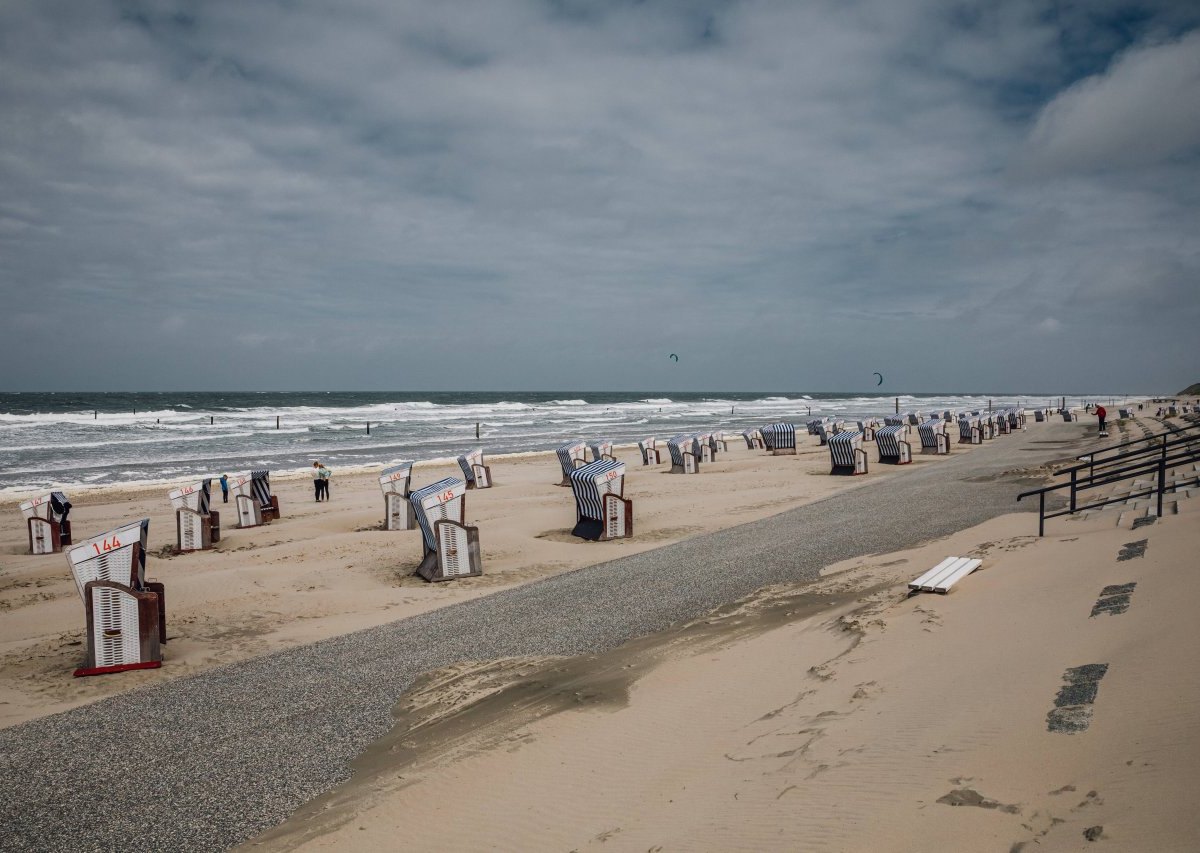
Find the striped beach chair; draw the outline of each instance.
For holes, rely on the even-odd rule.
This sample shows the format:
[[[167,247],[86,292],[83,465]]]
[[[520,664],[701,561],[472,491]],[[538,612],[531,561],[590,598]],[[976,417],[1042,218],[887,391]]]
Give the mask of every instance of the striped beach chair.
[[[633,536],[633,501],[623,498],[623,488],[626,464],[612,459],[599,459],[571,472],[572,488],[576,502],[577,521],[571,535],[594,541],[600,541]]]
[[[1008,435],[1011,431],[1007,410],[1002,410],[993,413],[991,418],[995,435]]]
[[[959,443],[977,444],[981,444],[983,435],[982,423],[979,418],[960,417],[958,423],[960,436]]]
[[[831,474],[850,475],[866,474],[868,470],[867,454],[862,448],[862,434],[856,431],[844,431],[830,437],[828,444],[831,457]]]
[[[919,412],[910,412],[906,413],[908,425],[913,426],[918,426],[925,419],[923,413]]]
[[[1060,412],[1062,416],[1064,422],[1071,422],[1078,419],[1073,415],[1070,409],[1061,409]]]
[[[587,446],[581,441],[574,441],[557,448],[556,453],[562,472],[562,479],[558,485],[563,486],[570,486],[570,472],[586,463],[585,455]]]
[[[169,492],[168,497],[176,514],[177,550],[181,553],[212,548],[212,544],[220,540],[220,531],[219,512],[210,509],[210,493],[211,479],[207,478],[200,481]]]
[[[436,582],[483,575],[477,527],[465,525],[465,494],[467,489],[465,481],[454,478],[446,478],[411,492],[409,499],[416,519],[422,533],[423,555],[416,573],[428,581]]]
[[[19,506],[27,527],[30,554],[47,554],[60,552],[62,548],[71,544],[71,524],[68,517],[72,505],[63,492],[57,491],[22,502]]]
[[[1119,409],[1119,419],[1127,419],[1132,417],[1132,413],[1130,409],[1121,408],[1123,409]]]
[[[379,482],[385,501],[385,509],[384,530],[410,530],[416,527],[415,515],[409,500],[409,494],[413,462],[406,461],[385,469],[379,476]]]
[[[716,457],[717,452],[715,443],[712,440],[711,433],[698,433],[693,436],[695,440],[695,445],[699,452],[699,460],[702,462],[712,462]]]
[[[722,452],[728,452],[728,443],[730,439],[728,434],[722,431],[716,431],[710,434],[710,444],[713,450],[714,454],[719,450]]]
[[[906,439],[908,432],[908,425],[893,425],[883,427],[876,431],[875,441],[879,456],[879,462],[899,465],[912,463],[911,445]]]
[[[806,424],[809,434],[814,436],[819,435],[819,427],[824,423],[823,419],[818,418],[807,421]]]
[[[230,492],[233,496],[238,517],[238,528],[248,528],[267,523],[279,517],[278,506],[278,499],[271,494],[269,480],[269,470],[258,470],[230,476],[229,481]]]
[[[751,450],[760,449],[764,449],[763,437],[759,429],[749,429],[742,432],[742,436],[745,440],[747,449]]]
[[[75,545],[66,554],[79,593],[84,603],[86,619],[86,656],[82,665],[73,672],[76,677],[105,674],[135,669],[158,668],[162,663],[161,645],[166,644],[165,589],[161,583],[145,580],[145,569],[149,520],[145,519],[121,527]]]
[[[655,437],[648,437],[638,442],[639,451],[641,455],[643,466],[656,465],[661,462],[661,457]]]
[[[1017,407],[1018,408],[1011,408],[1008,413],[1010,429],[1014,430],[1023,429],[1026,421],[1025,409]]]
[[[694,435],[679,435],[667,441],[667,445],[672,465],[670,473],[694,474],[700,472],[701,450],[699,443]]]
[[[765,449],[773,455],[793,455],[797,454],[795,431],[795,424],[780,422],[761,427],[761,432]]]
[[[896,413],[898,414],[885,415],[883,419],[885,427],[886,426],[904,425],[908,423],[908,413]]]
[[[1044,410],[1040,409],[1036,409],[1034,412],[1034,416],[1035,422],[1045,422],[1045,414]]]
[[[615,459],[613,452],[613,443],[609,440],[598,440],[588,445],[592,457],[591,461],[597,461],[603,459]]]
[[[477,448],[469,453],[456,458],[463,473],[468,489],[481,489],[490,488],[493,484],[490,467],[485,464],[483,449]]]
[[[934,418],[919,425],[918,430],[923,454],[947,455],[950,451],[950,442],[945,430],[945,421]]]
[[[945,422],[951,422],[955,419],[954,414],[951,410],[945,410],[942,414],[942,420]]]
[[[857,421],[858,430],[863,434],[864,441],[874,441],[875,432],[879,425],[878,420],[873,418]]]
[[[830,439],[835,433],[835,429],[831,423],[820,422],[815,425],[815,434],[819,439],[819,446],[824,446],[828,444]]]

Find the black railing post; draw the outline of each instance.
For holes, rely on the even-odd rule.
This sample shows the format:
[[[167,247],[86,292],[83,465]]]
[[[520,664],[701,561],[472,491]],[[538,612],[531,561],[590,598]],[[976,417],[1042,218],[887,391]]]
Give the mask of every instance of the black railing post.
[[[1073,514],[1076,510],[1077,471],[1073,469],[1071,470],[1070,493],[1070,498],[1069,511]]]
[[[1159,461],[1157,497],[1157,517],[1161,518],[1163,513],[1163,494],[1165,490],[1165,480],[1167,447],[1165,438],[1164,441]]]
[[[1045,516],[1044,512],[1045,506],[1045,491],[1039,493],[1039,537],[1044,537],[1044,526]]]

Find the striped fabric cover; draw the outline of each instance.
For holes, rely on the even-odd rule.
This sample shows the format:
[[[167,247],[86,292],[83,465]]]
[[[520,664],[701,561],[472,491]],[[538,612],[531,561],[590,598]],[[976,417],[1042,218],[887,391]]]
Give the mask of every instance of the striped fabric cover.
[[[883,427],[876,431],[875,438],[880,458],[900,457],[899,441],[905,436],[907,428],[905,425],[891,425]]]
[[[969,441],[972,436],[972,429],[979,425],[978,419],[969,419],[963,416],[958,422],[960,437],[963,441]]]
[[[920,412],[910,412],[906,413],[908,424],[912,426],[918,426],[924,418],[923,414]]]
[[[467,454],[458,456],[457,460],[464,475],[466,482],[471,483],[475,482],[475,478],[473,466],[477,465],[481,466],[484,464],[483,459],[483,448],[478,448]]]
[[[564,445],[557,449],[556,453],[560,462],[564,476],[569,477],[570,473],[575,470],[574,459],[581,459],[585,446],[583,442],[579,441],[575,441]]]
[[[698,461],[700,457],[699,445],[694,435],[682,434],[666,441],[673,465],[683,466],[684,462],[683,457],[683,452],[691,452]]]
[[[1007,414],[1010,427],[1015,429],[1020,427],[1020,417],[1021,411],[1017,409],[1009,409]]]
[[[807,426],[809,435],[820,435],[819,427],[821,427],[824,423],[824,419],[814,419],[807,422]]]
[[[931,419],[919,425],[918,430],[921,442],[923,448],[937,448],[937,436],[944,432],[944,422],[939,419]]]
[[[907,413],[903,414],[885,415],[884,422],[885,426],[890,426],[899,425],[907,423]]]
[[[580,517],[600,521],[604,521],[603,495],[612,492],[619,495],[622,491],[622,482],[625,475],[625,464],[611,459],[599,459],[571,472],[571,487],[575,497]]]
[[[840,467],[855,467],[855,450],[861,448],[863,434],[856,431],[844,431],[834,436],[831,436],[828,441],[833,465]]]
[[[433,511],[434,519],[430,519],[431,510],[438,509],[444,504],[462,497],[466,490],[465,482],[457,478],[450,477],[413,491],[409,497],[417,521],[420,527],[426,547],[430,551],[437,551],[437,544],[433,529],[434,522],[444,517],[462,523],[461,511],[455,519],[450,513],[442,514]]]
[[[593,457],[593,461],[601,459],[604,455],[612,456],[612,449],[613,445],[610,440],[599,440],[589,445]]]
[[[760,430],[765,448],[769,450],[782,449],[796,449],[795,424],[781,422],[763,426]]]
[[[203,515],[208,514],[210,510],[210,489],[211,479],[204,480],[170,492],[168,496],[174,510],[188,509],[198,512]]]
[[[250,471],[252,480],[251,486],[254,497],[261,506],[270,506],[272,496],[269,481],[269,470]]]

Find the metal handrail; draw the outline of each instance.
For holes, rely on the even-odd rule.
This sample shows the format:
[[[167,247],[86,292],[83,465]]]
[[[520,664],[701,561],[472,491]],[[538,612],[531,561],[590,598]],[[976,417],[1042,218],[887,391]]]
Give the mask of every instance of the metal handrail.
[[[1095,451],[1077,456],[1076,460],[1084,460],[1103,461],[1094,459],[1097,454],[1106,453],[1126,447],[1154,442],[1165,436],[1179,436],[1192,430],[1200,430],[1200,424],[1193,424],[1183,427],[1177,427],[1170,424],[1166,424],[1168,431],[1104,447]]]
[[[1018,495],[1017,501],[1036,494],[1039,498],[1039,536],[1044,536],[1044,520],[1144,496],[1157,495],[1156,516],[1162,517],[1163,495],[1166,490],[1166,471],[1185,463],[1200,460],[1200,432],[1181,436],[1168,431],[1141,441],[1162,439],[1156,444],[1103,460],[1098,464],[1091,462],[1066,468],[1056,472],[1056,476],[1070,475],[1068,481],[1027,491]],[[1156,484],[1150,488],[1082,506],[1078,506],[1078,494],[1083,491],[1130,480],[1146,474],[1156,474]],[[1047,514],[1045,508],[1045,495],[1065,489],[1070,489],[1068,508]],[[1114,464],[1135,459],[1139,461],[1113,469]],[[1081,478],[1079,472],[1085,469],[1088,473]],[[1195,481],[1200,484],[1200,475]]]

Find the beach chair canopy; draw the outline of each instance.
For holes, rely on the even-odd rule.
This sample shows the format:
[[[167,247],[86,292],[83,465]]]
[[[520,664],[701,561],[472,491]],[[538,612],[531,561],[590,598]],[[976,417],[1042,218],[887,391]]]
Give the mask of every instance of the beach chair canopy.
[[[571,472],[571,485],[581,517],[599,520],[604,519],[603,494],[614,493],[620,496],[623,492],[623,479],[625,475],[625,463],[609,459],[599,459]]]
[[[383,470],[379,477],[380,488],[384,494],[399,494],[407,496],[413,465],[412,461],[405,461]]]
[[[115,582],[140,591],[145,585],[146,546],[148,537],[149,519],[143,519],[81,542],[68,550],[67,555],[80,597],[85,598],[85,587],[88,582],[100,580]],[[137,558],[134,557],[134,545],[139,545]]]
[[[269,481],[269,470],[258,470],[251,472],[251,487],[254,496],[261,506],[269,506],[271,503],[271,491]]]
[[[613,444],[610,440],[605,439],[598,440],[588,445],[591,451],[594,460],[598,460],[605,455],[611,456]]]
[[[477,465],[481,466],[484,464],[483,459],[483,448],[476,448],[476,449],[464,455],[457,456],[457,461],[464,475],[465,480],[469,483],[475,481],[475,475],[473,466]]]
[[[667,440],[667,444],[673,465],[681,466],[684,464],[683,453],[688,452],[699,458],[700,454],[699,443],[694,434],[682,434]]]
[[[564,475],[567,476],[575,469],[575,461],[578,460],[582,461],[584,457],[584,452],[586,445],[581,441],[573,441],[559,447],[556,451],[557,456],[560,462]]]
[[[409,498],[428,551],[437,551],[437,543],[433,528],[435,521],[446,518],[462,523],[461,502],[455,507],[455,502],[461,500],[466,491],[466,483],[461,479],[450,477],[413,491]]]
[[[174,510],[187,509],[204,515],[209,513],[210,505],[210,493],[211,477],[169,492],[168,497],[172,505]]]
[[[66,519],[72,505],[63,492],[57,491],[22,502],[19,506],[24,518],[40,518],[50,521],[60,522]]]

